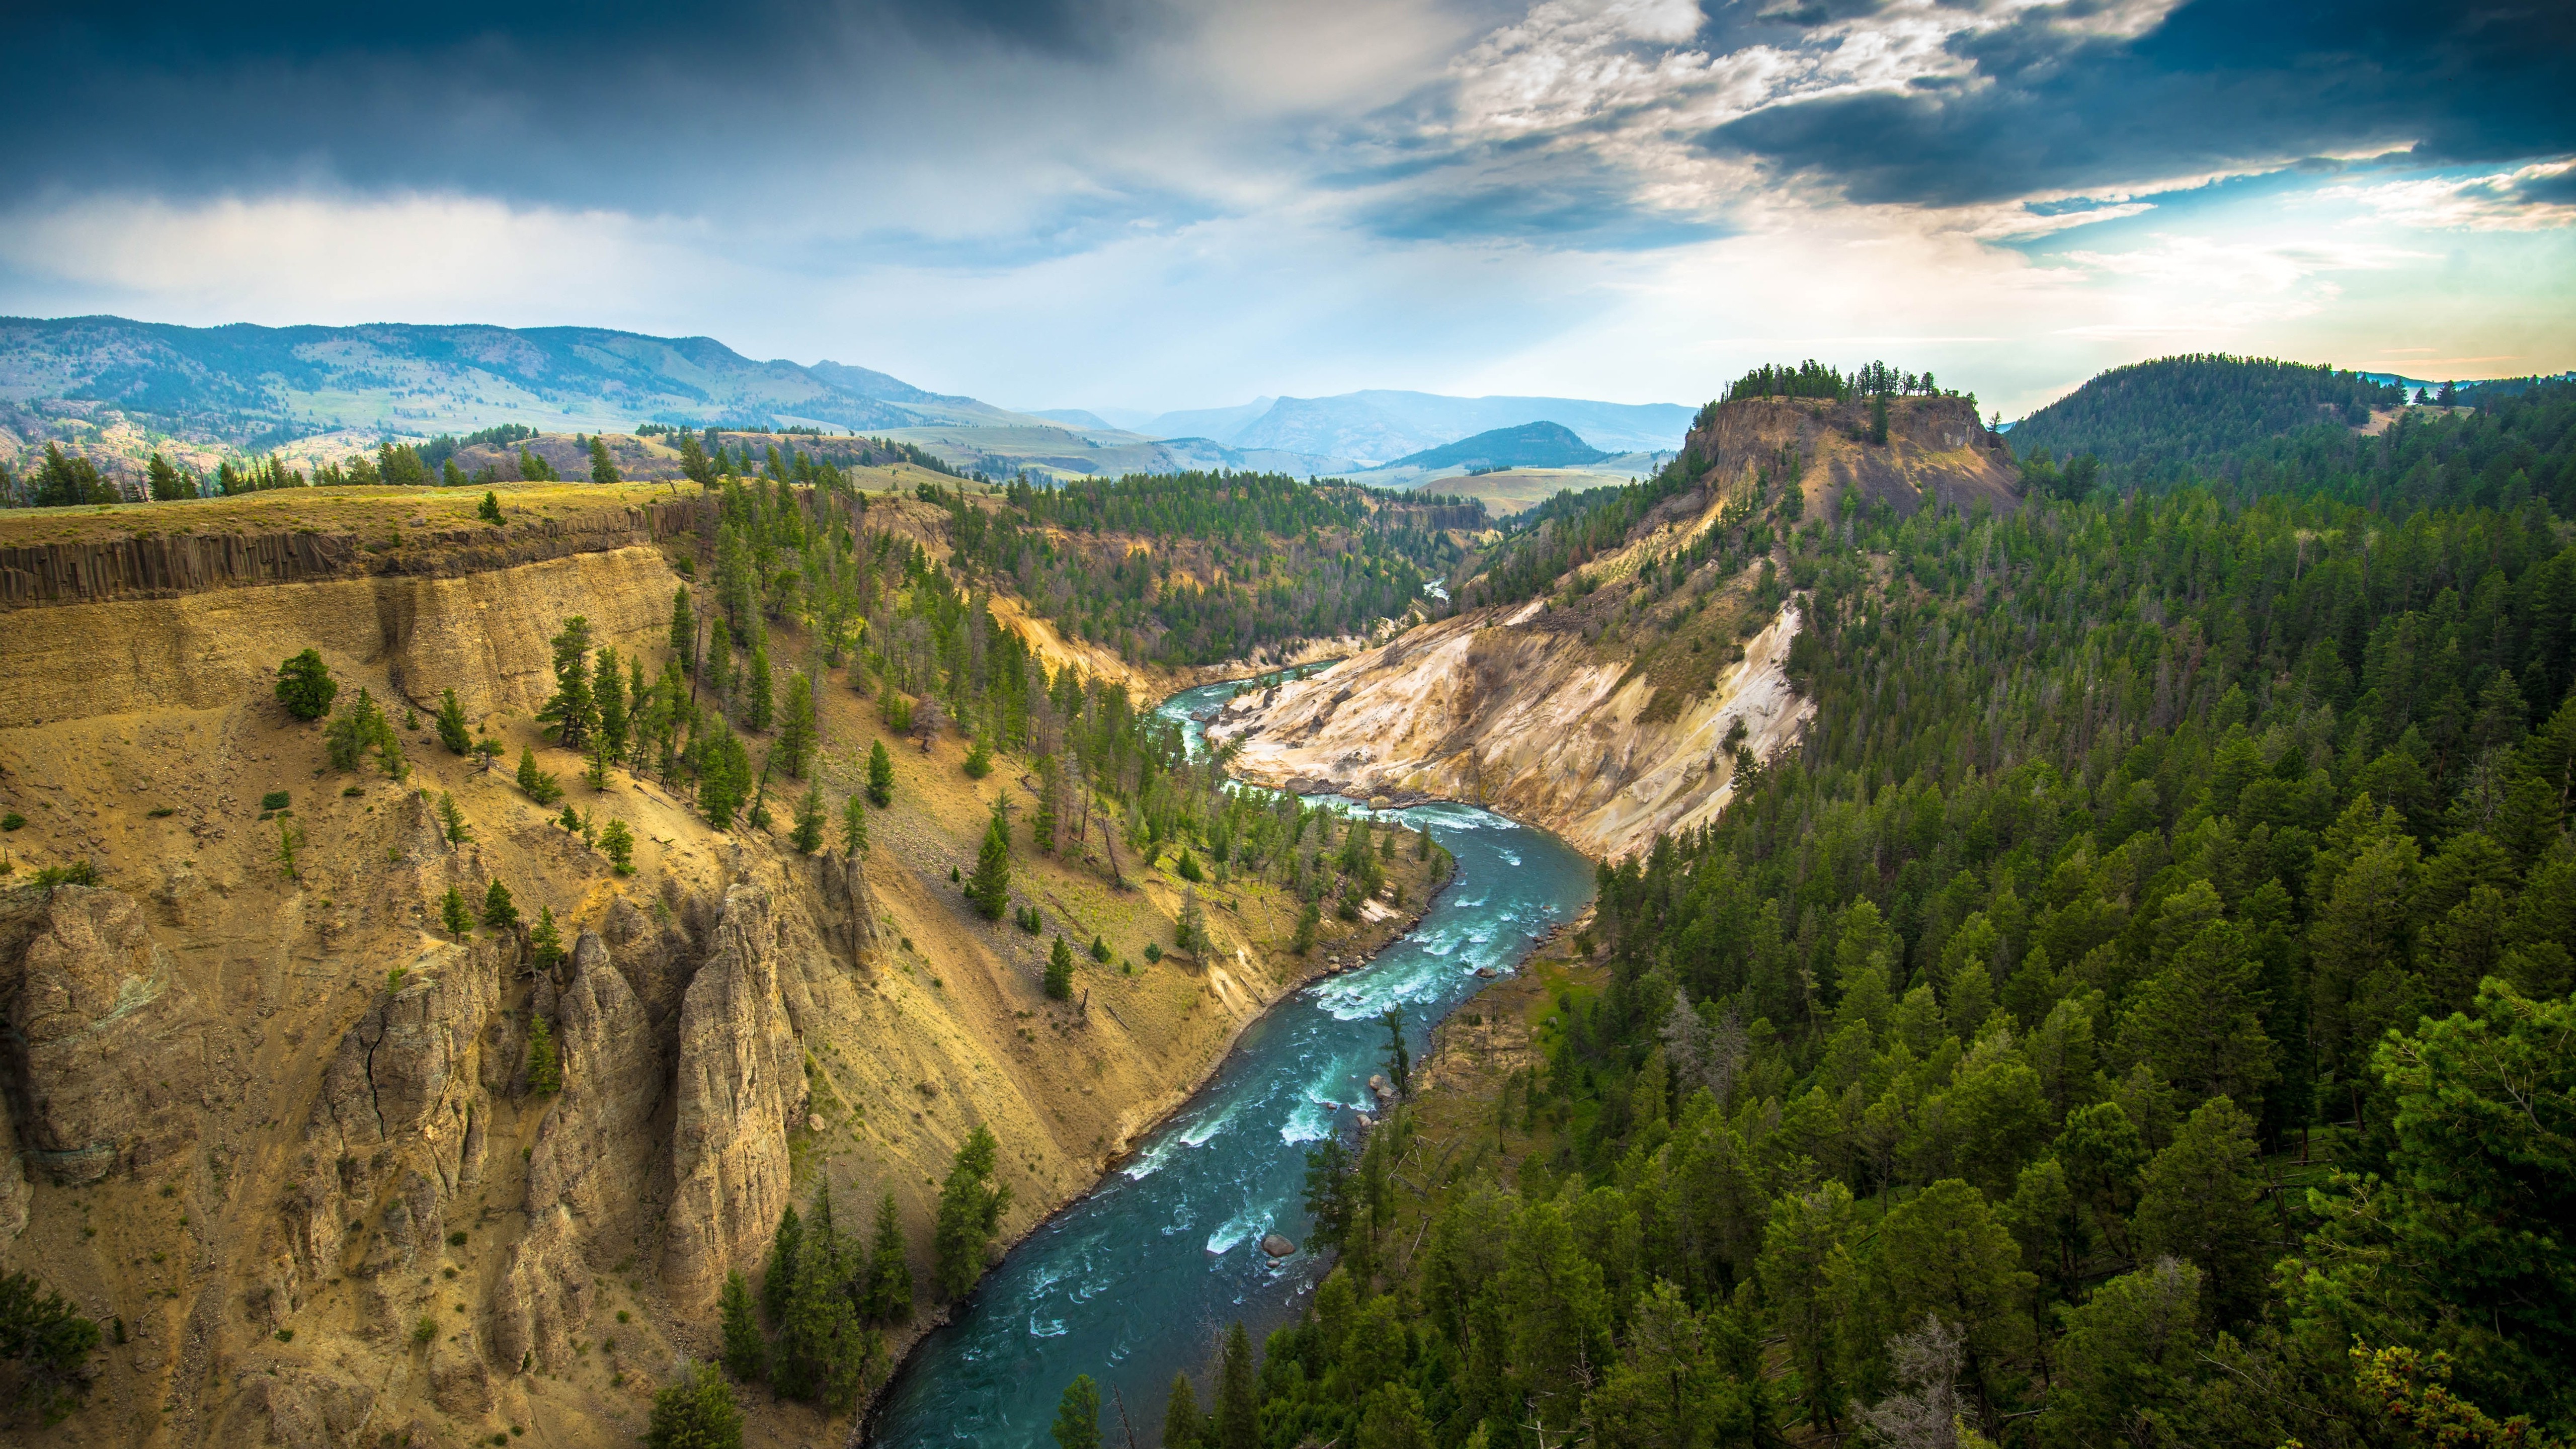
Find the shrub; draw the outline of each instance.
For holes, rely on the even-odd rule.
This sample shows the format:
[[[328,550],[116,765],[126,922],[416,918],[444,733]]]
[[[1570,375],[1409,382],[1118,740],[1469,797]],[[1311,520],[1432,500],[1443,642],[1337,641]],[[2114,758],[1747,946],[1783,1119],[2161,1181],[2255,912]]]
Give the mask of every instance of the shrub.
[[[308,721],[319,719],[328,712],[339,687],[316,650],[308,648],[280,664],[275,688],[276,696],[294,717]]]
[[[263,812],[273,812],[288,809],[290,805],[290,792],[281,790],[264,793],[259,806]]]

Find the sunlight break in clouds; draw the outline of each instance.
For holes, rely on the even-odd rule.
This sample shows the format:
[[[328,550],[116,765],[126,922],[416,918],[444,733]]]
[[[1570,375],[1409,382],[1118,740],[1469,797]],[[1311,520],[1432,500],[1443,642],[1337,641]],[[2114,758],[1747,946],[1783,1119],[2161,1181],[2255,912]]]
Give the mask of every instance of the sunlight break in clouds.
[[[2576,162],[2561,161],[2469,178],[2437,178],[2327,189],[2322,195],[2356,201],[2387,221],[2429,230],[2534,231],[2576,225]]]

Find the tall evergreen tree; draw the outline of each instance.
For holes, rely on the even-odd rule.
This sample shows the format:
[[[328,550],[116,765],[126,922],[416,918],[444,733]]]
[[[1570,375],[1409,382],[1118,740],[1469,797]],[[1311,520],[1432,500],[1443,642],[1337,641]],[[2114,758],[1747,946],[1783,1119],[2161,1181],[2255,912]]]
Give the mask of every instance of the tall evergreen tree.
[[[440,703],[436,712],[436,731],[443,746],[453,754],[460,756],[468,755],[472,747],[471,727],[454,688],[442,689]]]
[[[550,723],[560,744],[569,749],[581,750],[598,718],[589,665],[592,637],[587,618],[577,615],[569,618],[551,642],[557,691],[538,712],[538,719]]]
[[[1046,996],[1059,1000],[1071,1000],[1073,993],[1074,956],[1066,938],[1059,933],[1055,939],[1044,975],[1044,988]]]
[[[2264,1189],[2256,1174],[2257,1153],[2251,1120],[2226,1097],[2217,1095],[2195,1109],[2168,1146],[2146,1167],[2135,1220],[2138,1245],[2145,1254],[2170,1256],[2192,1263],[2201,1273],[2202,1308],[2212,1326],[2242,1321],[2260,1305],[2265,1239],[2257,1211]]]
[[[892,1188],[887,1188],[877,1204],[872,1246],[869,1254],[864,1316],[872,1324],[894,1326],[910,1322],[914,1314],[914,1284],[897,1203]]]
[[[881,809],[890,807],[895,781],[891,760],[882,740],[871,742],[868,759],[866,795],[871,803]]]
[[[783,1325],[788,1303],[793,1294],[803,1252],[803,1225],[795,1206],[791,1203],[783,1209],[765,1265],[760,1294],[761,1307],[767,1320],[774,1329]]]
[[[989,1129],[979,1124],[959,1147],[939,1197],[934,1237],[934,1278],[940,1293],[951,1300],[965,1296],[982,1273],[986,1250],[1012,1195],[1008,1185],[991,1183],[999,1148]]]
[[[1099,1423],[1099,1396],[1096,1385],[1088,1375],[1078,1375],[1063,1391],[1050,1433],[1059,1449],[1102,1449]]]
[[[750,662],[742,687],[744,722],[754,732],[769,731],[775,717],[776,707],[771,668],[765,636],[755,633]]]
[[[810,786],[800,800],[790,841],[802,853],[813,855],[824,847],[828,820],[819,785]]]
[[[966,895],[987,920],[1000,920],[1009,908],[1010,876],[1009,836],[1001,801],[995,801],[979,851],[976,868],[966,883]]]
[[[1209,1449],[1261,1449],[1254,1357],[1248,1334],[1239,1319],[1230,1325],[1223,1342],[1218,1372],[1218,1389]]]
[[[754,1382],[764,1377],[767,1370],[767,1343],[759,1328],[750,1289],[739,1271],[728,1272],[720,1300],[720,1315],[723,1363],[727,1372],[742,1382]]]
[[[611,645],[598,649],[591,691],[595,709],[596,733],[611,758],[624,758],[631,721],[623,674],[618,653]]]
[[[684,672],[694,674],[696,670],[697,626],[690,591],[686,583],[676,586],[668,635],[668,646],[678,659]]]
[[[1164,1449],[1198,1449],[1209,1433],[1208,1417],[1200,1408],[1186,1373],[1176,1373],[1168,1398],[1161,1439]]]
[[[590,473],[593,484],[615,484],[622,481],[612,455],[602,436],[594,435],[589,439]]]
[[[773,754],[781,770],[791,778],[803,779],[819,745],[819,738],[813,680],[809,674],[799,672],[791,676],[785,703],[780,712],[779,731]]]

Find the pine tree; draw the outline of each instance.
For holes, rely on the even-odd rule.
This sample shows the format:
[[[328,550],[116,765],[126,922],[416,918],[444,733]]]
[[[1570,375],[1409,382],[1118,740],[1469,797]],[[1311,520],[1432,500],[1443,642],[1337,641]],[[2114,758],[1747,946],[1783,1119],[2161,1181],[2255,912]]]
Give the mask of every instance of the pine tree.
[[[735,1379],[745,1382],[757,1381],[766,1375],[767,1345],[757,1322],[752,1297],[746,1282],[738,1270],[727,1274],[720,1301],[723,1366]]]
[[[847,857],[855,857],[870,850],[864,803],[859,795],[853,795],[846,798],[842,814],[842,852]]]
[[[562,789],[555,776],[539,769],[532,747],[523,746],[516,773],[517,782],[522,790],[539,805],[551,805],[562,797]]]
[[[1238,1320],[1228,1328],[1221,1355],[1217,1399],[1211,1449],[1261,1449],[1253,1349],[1243,1324]]]
[[[772,757],[790,778],[803,779],[819,743],[813,680],[808,674],[800,672],[791,677],[785,704],[780,714],[779,732]]]
[[[565,950],[560,932],[549,907],[542,908],[539,921],[531,930],[529,941],[532,964],[540,971],[551,970],[565,959]]]
[[[717,830],[729,830],[748,797],[752,786],[748,755],[738,737],[717,716],[714,736],[708,740],[699,758],[698,805],[710,823]]]
[[[1009,839],[1001,802],[996,800],[979,851],[976,868],[966,883],[966,894],[986,920],[1001,920],[1008,908],[1010,887]]]
[[[1012,1196],[1009,1186],[991,1184],[999,1146],[986,1126],[978,1125],[958,1150],[940,1194],[934,1236],[934,1281],[942,1295],[951,1299],[963,1297],[980,1277],[989,1243]]]
[[[192,499],[199,495],[195,480],[170,463],[160,452],[156,451],[149,456],[146,469],[150,496],[154,501],[174,501]]]
[[[1296,925],[1291,948],[1296,954],[1303,955],[1311,951],[1316,942],[1321,922],[1321,912],[1317,902],[1309,900],[1304,903]]]
[[[742,1449],[742,1417],[730,1386],[723,1376],[707,1366],[684,1363],[677,1379],[656,1391],[643,1438],[646,1449]]]
[[[489,930],[504,930],[516,925],[519,918],[511,893],[497,877],[489,883],[481,909],[482,924]]]
[[[1411,1093],[1411,1061],[1409,1048],[1404,1036],[1404,1016],[1402,1006],[1398,1004],[1388,1008],[1381,1019],[1388,1032],[1385,1060],[1386,1075],[1399,1097],[1409,1097]]]
[[[602,436],[594,435],[589,441],[591,481],[595,484],[611,485],[622,481],[611,454]]]
[[[441,907],[442,925],[452,935],[463,937],[471,931],[472,918],[460,889],[452,884],[442,898]]]
[[[621,877],[633,874],[632,857],[634,838],[631,828],[622,819],[612,818],[601,832],[600,847],[611,862],[613,872]]]
[[[1205,912],[1194,887],[1185,887],[1175,934],[1180,949],[1195,956],[1205,956],[1212,948],[1212,940],[1209,934]]]
[[[782,1327],[802,1259],[802,1222],[793,1203],[783,1209],[780,1221],[774,1232],[772,1247],[766,1262],[760,1296],[763,1313],[773,1329]]]
[[[872,742],[868,759],[866,793],[870,802],[881,810],[890,806],[895,781],[890,756],[880,740]]]
[[[1057,845],[1059,772],[1050,755],[1040,760],[1041,785],[1031,823],[1032,841],[1035,849],[1044,854],[1054,855]]]
[[[438,814],[446,839],[452,843],[464,843],[471,838],[466,817],[449,792],[441,791]]]
[[[495,492],[487,491],[476,508],[477,518],[496,526],[505,525],[505,520]]]
[[[470,752],[473,744],[470,726],[454,688],[443,689],[436,717],[436,731],[443,746],[453,754],[463,756]]]
[[[526,1060],[526,1075],[529,1092],[538,1096],[551,1096],[561,1089],[561,1066],[552,1032],[542,1012],[531,1012]]]
[[[581,750],[597,722],[598,704],[593,691],[589,660],[593,639],[586,617],[577,615],[569,618],[551,642],[557,691],[538,712],[537,718],[552,725],[559,743],[568,749]]]
[[[1165,1449],[1199,1449],[1209,1431],[1207,1416],[1201,1411],[1186,1373],[1176,1373],[1167,1402],[1161,1441]]]
[[[2190,1262],[2201,1271],[2202,1308],[2213,1325],[2235,1324],[2259,1307],[2266,1256],[2258,1208],[2265,1190],[2256,1175],[2257,1154],[2252,1121],[2225,1096],[2213,1097],[2196,1108],[2164,1150],[2156,1154],[2145,1170],[2134,1222],[2141,1253],[2168,1255]]]
[[[877,1207],[872,1245],[869,1259],[864,1317],[873,1324],[892,1326],[910,1322],[914,1313],[914,1285],[895,1194],[890,1187],[884,1192]]]
[[[631,720],[619,655],[613,647],[604,646],[598,651],[591,692],[595,703],[597,733],[610,759],[624,758]]]
[[[1089,949],[1089,954],[1095,962],[1106,964],[1111,958],[1112,953],[1102,936],[1096,933]]]
[[[317,650],[307,648],[279,665],[275,695],[295,718],[308,721],[320,719],[328,712],[339,687]]]
[[[685,673],[694,674],[696,670],[696,624],[690,591],[686,583],[676,587],[668,636],[669,648],[678,658]]]
[[[746,724],[753,732],[767,732],[772,725],[776,708],[773,688],[771,667],[764,637],[755,636],[750,664],[743,686],[743,713]]]
[[[707,646],[701,664],[702,684],[720,709],[728,706],[734,684],[735,669],[732,658],[732,632],[723,617],[717,617],[710,623]]]
[[[2172,954],[2170,964],[2134,989],[2122,1029],[2122,1041],[2131,1053],[2191,1098],[2226,1096],[2252,1102],[2275,1077],[2272,1043],[2262,1020],[2267,1002],[2245,934],[2237,925],[2220,920],[2203,928]],[[2195,882],[2194,891],[2209,891],[2206,882]]]
[[[1054,941],[1044,979],[1045,995],[1058,1000],[1070,1000],[1073,993],[1074,955],[1066,939],[1060,933]]]
[[[1050,1433],[1059,1449],[1101,1449],[1101,1435],[1098,1421],[1099,1397],[1095,1383],[1088,1375],[1077,1375],[1063,1392]]]
[[[799,802],[790,841],[801,853],[812,854],[819,852],[825,844],[828,819],[819,785],[810,786]]]
[[[962,768],[969,778],[979,780],[989,775],[994,767],[989,730],[977,732]]]

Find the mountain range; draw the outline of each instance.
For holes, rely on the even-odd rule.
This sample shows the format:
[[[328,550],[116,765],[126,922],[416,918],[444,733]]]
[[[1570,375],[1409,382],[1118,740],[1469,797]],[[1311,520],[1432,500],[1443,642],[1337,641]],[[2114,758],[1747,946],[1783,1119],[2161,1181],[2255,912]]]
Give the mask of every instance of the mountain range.
[[[1379,389],[1318,398],[1263,397],[1232,407],[1146,414],[1072,409],[1021,411],[922,388],[880,371],[835,361],[752,360],[710,337],[666,338],[599,328],[380,323],[346,327],[227,325],[205,329],[93,315],[58,319],[0,318],[0,425],[31,446],[50,438],[87,445],[164,436],[247,452],[298,444],[304,451],[347,451],[385,437],[428,437],[514,423],[554,432],[629,431],[646,422],[750,428],[808,427],[884,434],[935,450],[962,466],[1063,475],[1218,466],[1337,474],[1434,449],[1489,430],[1549,421],[1613,451],[1672,448],[1690,421],[1690,408],[1539,397],[1460,397]]]

